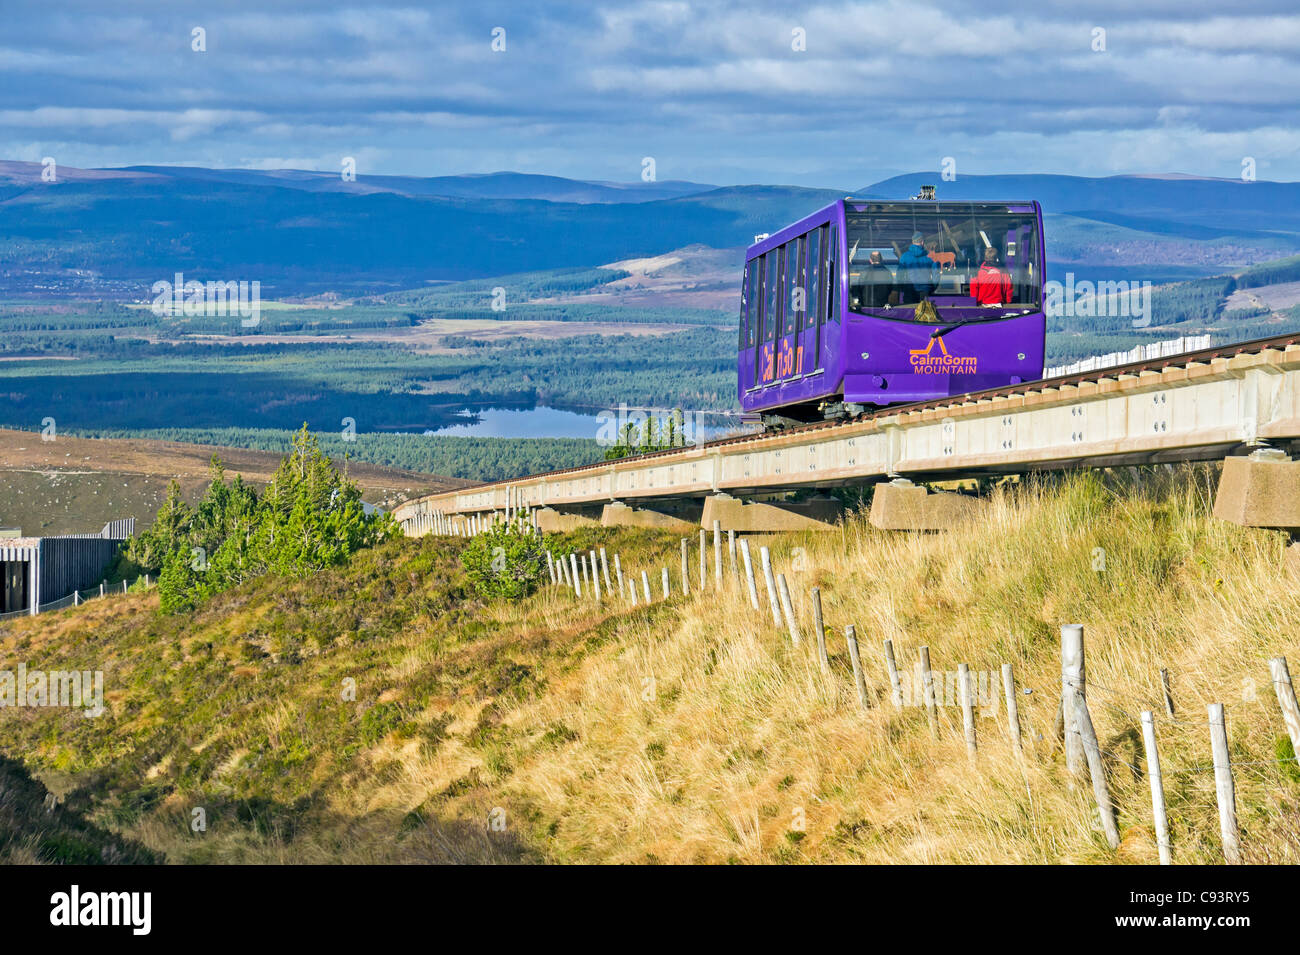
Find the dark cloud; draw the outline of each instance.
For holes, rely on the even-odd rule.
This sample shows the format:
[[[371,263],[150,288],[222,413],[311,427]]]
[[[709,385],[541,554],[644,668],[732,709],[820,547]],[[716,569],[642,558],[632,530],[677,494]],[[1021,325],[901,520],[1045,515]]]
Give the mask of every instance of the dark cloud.
[[[785,3],[675,2],[340,6],[321,2],[94,2],[72,1],[6,11],[0,42],[0,156],[20,160],[52,155],[73,166],[174,162],[220,165],[336,167],[342,156],[357,156],[362,172],[432,174],[513,169],[594,178],[635,179],[647,154],[656,158],[659,177],[718,181],[774,181],[854,187],[899,170],[936,167],[949,155],[964,172],[1054,171],[1090,174],[1172,170],[1230,177],[1252,155],[1263,178],[1300,178],[1300,133],[1293,93],[1300,84],[1300,16],[1292,3],[1253,2],[1246,11],[1201,2],[1098,3],[1027,10],[1009,2],[815,2],[795,10]],[[206,30],[207,52],[191,51],[191,30]],[[490,49],[495,27],[506,29],[506,52]]]

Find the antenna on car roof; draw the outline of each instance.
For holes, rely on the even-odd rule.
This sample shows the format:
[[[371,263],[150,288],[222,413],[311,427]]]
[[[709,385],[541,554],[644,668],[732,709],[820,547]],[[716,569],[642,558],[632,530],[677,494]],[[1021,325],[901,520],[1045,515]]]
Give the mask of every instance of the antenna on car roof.
[[[935,185],[921,185],[919,194],[913,197],[914,200],[936,200]]]

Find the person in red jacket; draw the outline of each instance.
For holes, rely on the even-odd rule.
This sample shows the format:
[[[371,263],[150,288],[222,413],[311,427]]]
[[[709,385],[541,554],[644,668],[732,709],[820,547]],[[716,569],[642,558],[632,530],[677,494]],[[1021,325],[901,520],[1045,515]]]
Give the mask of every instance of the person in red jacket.
[[[1012,299],[1010,275],[998,265],[998,254],[996,249],[987,247],[984,254],[984,262],[971,282],[971,294],[979,305],[1004,305]]]

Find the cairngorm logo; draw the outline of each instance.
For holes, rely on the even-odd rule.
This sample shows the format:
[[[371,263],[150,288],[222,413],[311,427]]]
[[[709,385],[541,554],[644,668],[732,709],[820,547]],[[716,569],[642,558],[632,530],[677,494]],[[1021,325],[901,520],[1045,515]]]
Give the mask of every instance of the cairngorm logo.
[[[953,374],[957,373],[970,374],[977,373],[977,356],[955,356],[950,354],[941,336],[931,337],[925,349],[913,349],[909,351],[911,365],[917,374]],[[931,354],[937,342],[942,354],[937,355]]]

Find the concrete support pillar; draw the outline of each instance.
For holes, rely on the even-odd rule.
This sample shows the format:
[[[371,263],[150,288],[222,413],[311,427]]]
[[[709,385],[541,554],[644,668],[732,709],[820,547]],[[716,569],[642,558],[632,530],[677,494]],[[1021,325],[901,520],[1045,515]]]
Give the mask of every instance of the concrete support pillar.
[[[1261,449],[1246,457],[1229,457],[1224,462],[1213,511],[1215,517],[1244,526],[1288,530],[1294,533],[1300,532],[1300,462],[1294,461],[1283,452],[1275,449]]]
[[[984,504],[979,498],[948,492],[932,492],[902,477],[891,482],[875,485],[869,521],[874,527],[886,530],[946,530],[973,517]]]
[[[543,533],[562,533],[586,526],[599,526],[601,522],[593,518],[574,514],[565,514],[550,508],[540,508],[535,512],[537,525]]]
[[[816,498],[794,502],[758,502],[746,503],[727,494],[720,494],[706,498],[701,525],[710,529],[716,520],[723,530],[752,533],[834,529],[842,511],[840,503],[830,498]]]
[[[670,512],[646,508],[634,508],[618,501],[603,506],[600,524],[605,527],[626,526],[669,530],[678,533],[693,533],[699,525],[695,522],[685,519]]]

